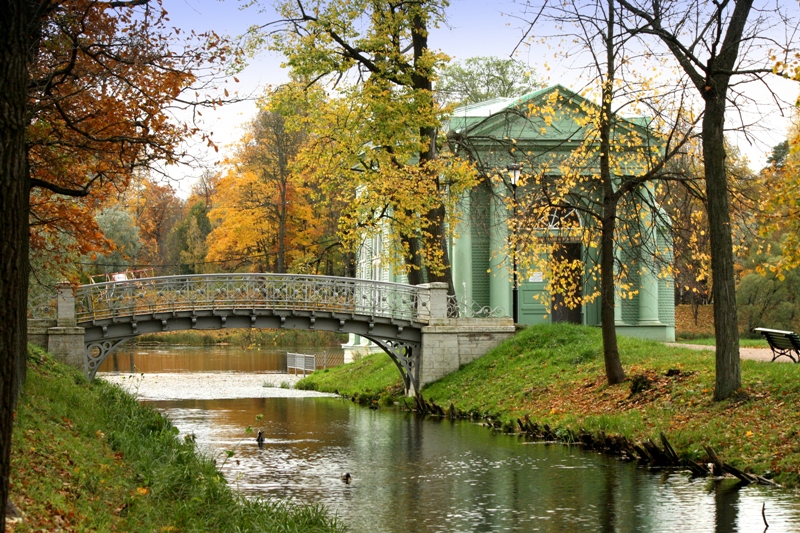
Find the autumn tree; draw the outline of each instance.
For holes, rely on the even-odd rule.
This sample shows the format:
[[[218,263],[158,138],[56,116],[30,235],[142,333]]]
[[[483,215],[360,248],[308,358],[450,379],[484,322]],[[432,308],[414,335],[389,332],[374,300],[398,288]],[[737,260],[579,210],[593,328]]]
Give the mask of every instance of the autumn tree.
[[[209,273],[215,271],[214,265],[207,264],[206,259],[208,251],[208,236],[213,229],[208,214],[211,205],[194,195],[188,199],[187,204],[190,206],[186,215],[181,221],[174,226],[169,236],[169,262],[173,273],[180,274],[192,274]]]
[[[740,311],[740,323],[744,323],[748,332],[755,327],[766,327],[777,329],[797,330],[800,326],[800,241],[798,237],[800,213],[800,155],[798,148],[800,129],[795,121],[790,130],[787,139],[774,147],[765,167],[755,179],[758,195],[753,217],[759,239],[751,239],[740,262],[741,278],[737,287],[737,301]]]
[[[761,9],[751,23],[747,22],[754,10],[754,0],[743,0],[693,4],[677,1],[617,0],[624,8],[629,32],[654,38],[663,44],[688,78],[703,103],[701,135],[711,249],[712,293],[714,304],[716,347],[716,379],[714,397],[718,401],[730,397],[741,385],[733,245],[731,231],[730,205],[725,168],[726,151],[724,134],[726,117],[734,86],[742,78],[761,79],[773,72],[767,47],[781,46],[769,36],[775,33],[776,25],[788,23],[778,12],[772,19]],[[759,41],[765,43],[763,48],[758,48]]]
[[[353,220],[364,220],[368,226],[382,219],[370,212],[360,218],[357,190],[360,184],[345,169],[349,171],[348,162],[352,160],[352,153],[333,148],[349,135],[348,130],[356,131],[356,118],[347,111],[347,105],[341,106],[342,100],[330,98],[320,86],[306,84],[295,79],[267,95],[267,104],[272,111],[285,117],[287,132],[303,132],[303,145],[292,162],[291,169],[303,185],[314,222],[314,234],[303,252],[303,263],[307,272],[355,277],[357,263],[355,241],[360,241],[363,234],[360,230],[364,226],[360,223],[353,224]],[[347,116],[354,120],[348,123]]]
[[[304,185],[300,176],[292,171],[291,166],[304,141],[305,132],[287,129],[286,119],[279,113],[263,108],[248,126],[246,134],[240,141],[229,170],[218,183],[216,204],[209,215],[215,226],[209,238],[209,259],[228,262],[237,268],[248,264],[262,271],[285,273],[292,263],[301,263],[304,248],[311,244],[316,229]]]
[[[182,154],[181,141],[197,130],[192,126],[175,125],[168,108],[216,104],[216,99],[204,100],[202,70],[212,61],[224,59],[223,48],[214,36],[190,38],[185,46],[175,43],[173,33],[166,25],[165,11],[142,0],[105,2],[4,0],[0,7],[0,163],[3,193],[0,205],[3,226],[0,295],[3,299],[0,381],[0,430],[2,437],[0,444],[0,526],[4,523],[7,496],[12,412],[18,388],[24,377],[26,346],[26,297],[28,285],[29,222],[39,223],[42,232],[66,220],[66,230],[87,228],[89,233],[66,243],[88,252],[99,231],[87,215],[84,224],[71,219],[78,214],[60,197],[87,198],[93,190],[108,193],[113,186],[123,189],[135,169],[149,166],[157,160],[177,162]],[[203,94],[195,101],[195,89]]]
[[[186,207],[184,217],[173,226],[167,239],[167,252],[170,274],[188,274],[211,273],[217,271],[217,265],[206,261],[208,250],[207,238],[213,228],[208,215],[214,204],[216,193],[216,188],[220,178],[219,173],[206,169],[201,173],[192,186],[189,198],[184,203]]]
[[[138,265],[155,268],[161,273],[165,267],[171,266],[171,258],[169,237],[173,229],[184,217],[185,206],[183,201],[177,195],[173,187],[168,184],[160,184],[150,179],[138,179],[124,194],[124,200],[133,216],[135,224],[138,228],[142,247],[138,256]]]
[[[694,138],[685,152],[669,163],[670,171],[683,177],[679,182],[661,182],[655,194],[671,220],[670,226],[673,236],[675,262],[674,271],[676,290],[676,303],[691,304],[695,323],[698,319],[700,306],[711,303],[710,291],[713,281],[710,265],[711,253],[706,194],[700,139]],[[749,167],[748,162],[732,144],[726,142],[726,171],[728,178],[728,190],[731,200],[732,237],[735,251],[742,251],[737,256],[747,255],[744,250],[759,246],[754,214],[758,211],[758,198],[763,192]],[[741,269],[737,267],[737,276]]]
[[[36,227],[31,244],[35,250],[45,251],[54,234],[72,235],[72,246],[85,253],[102,248],[104,242],[92,215],[103,207],[103,202],[126,188],[133,176],[184,160],[187,151],[182,141],[200,130],[195,126],[178,123],[171,117],[180,110],[202,105],[214,105],[216,101],[204,100],[205,69],[225,57],[223,43],[213,35],[188,37],[185,42],[178,42],[162,8],[146,2],[101,2],[76,0],[50,3],[43,14],[41,35],[43,43],[31,64],[29,123],[26,139],[32,188],[30,217]],[[198,102],[195,91],[203,91]]]
[[[423,0],[418,2],[319,0],[287,0],[279,3],[282,20],[262,26],[258,35],[272,37],[272,46],[283,53],[297,78],[311,84],[326,84],[337,96],[312,133],[339,154],[321,159],[341,161],[337,173],[358,187],[359,195],[346,218],[351,223],[346,232],[355,235],[368,230],[381,231],[374,220],[380,219],[393,243],[396,256],[402,258],[410,283],[445,281],[453,290],[447,239],[447,198],[471,182],[471,174],[463,167],[450,165],[440,157],[437,141],[437,132],[448,109],[438,106],[432,90],[437,71],[446,58],[428,47],[428,32],[444,19],[445,0]]]
[[[206,169],[195,182],[191,188],[190,203],[194,203],[193,198],[203,202],[206,209],[211,209],[216,192],[216,188],[220,178],[220,174]]]
[[[760,230],[762,235],[776,242],[779,252],[767,266],[779,274],[786,270],[800,268],[800,127],[794,123],[787,140],[775,147],[769,161],[768,167],[763,170],[759,177],[763,193],[760,204]]]
[[[500,97],[515,97],[543,87],[543,83],[537,77],[530,67],[518,60],[511,58],[485,57],[472,57],[465,60],[448,64],[438,73],[438,80],[434,86],[437,97],[441,102],[451,103],[461,106],[481,102]]]
[[[526,5],[528,9],[541,15],[541,20],[556,24],[560,32],[556,37],[579,49],[586,62],[583,70],[591,81],[585,93],[595,90],[600,104],[578,102],[568,94],[557,94],[545,105],[525,110],[526,116],[543,120],[542,130],[564,128],[564,124],[555,124],[555,117],[579,104],[581,113],[575,114],[574,139],[579,142],[568,157],[558,160],[547,154],[513,153],[515,161],[527,161],[529,170],[526,195],[528,205],[514,210],[533,220],[521,222],[524,227],[545,228],[539,221],[576,210],[599,231],[596,238],[589,234],[584,237],[586,248],[597,248],[601,320],[606,377],[610,384],[620,383],[626,377],[620,361],[616,335],[615,301],[619,293],[635,294],[642,289],[627,288],[623,280],[630,274],[649,280],[658,274],[655,258],[664,253],[657,243],[660,209],[655,200],[652,183],[656,180],[677,179],[667,173],[666,163],[683,149],[691,130],[679,125],[683,118],[682,101],[654,100],[648,90],[649,82],[634,75],[635,65],[646,60],[646,55],[637,51],[635,37],[623,31],[619,10],[614,0],[574,0],[551,5]],[[556,295],[581,291],[581,286],[556,286],[551,280],[551,291]],[[632,273],[619,253],[622,248],[638,264],[639,273]],[[635,120],[623,118],[626,110],[630,114],[644,114],[646,118]],[[573,296],[569,306],[581,305],[581,299]],[[561,179],[553,180],[554,166]],[[568,264],[553,268],[575,268]],[[537,233],[520,232],[535,238]],[[564,39],[570,28],[574,31]]]

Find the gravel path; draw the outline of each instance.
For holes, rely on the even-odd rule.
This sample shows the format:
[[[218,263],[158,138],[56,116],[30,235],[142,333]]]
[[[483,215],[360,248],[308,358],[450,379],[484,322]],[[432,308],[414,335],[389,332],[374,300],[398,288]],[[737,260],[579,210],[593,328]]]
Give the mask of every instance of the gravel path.
[[[768,348],[754,348],[740,347],[740,357],[743,359],[747,359],[770,362],[773,356],[772,351]],[[714,346],[688,344],[682,343],[667,343],[668,345],[698,350],[716,351]],[[781,357],[774,362],[793,362],[787,357]]]
[[[336,396],[331,394],[293,389],[294,385],[301,377],[287,374],[275,374],[255,373],[251,374],[219,372],[220,373],[174,373],[130,374],[98,373],[97,376],[107,381],[118,384],[142,400],[220,399],[278,397],[307,397]]]

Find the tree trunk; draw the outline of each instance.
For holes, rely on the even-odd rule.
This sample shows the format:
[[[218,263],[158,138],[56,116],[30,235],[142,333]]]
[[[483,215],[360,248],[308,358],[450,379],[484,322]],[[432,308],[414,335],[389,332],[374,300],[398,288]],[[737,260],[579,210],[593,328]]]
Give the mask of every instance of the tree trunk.
[[[454,295],[455,293],[450,260],[447,236],[444,219],[445,217],[445,208],[441,206],[429,212],[428,217],[431,223],[432,246],[438,247],[444,271],[437,275],[428,270],[428,282],[443,282],[448,284],[448,295]]]
[[[445,222],[445,207],[441,205],[425,214],[429,222],[428,230],[430,234],[430,239],[426,246],[437,248],[436,256],[440,259],[443,269],[440,274],[435,274],[426,266],[428,282],[444,282],[448,284],[448,295],[455,295],[450,262]],[[436,104],[432,96],[433,92],[432,72],[426,72],[426,67],[422,67],[419,63],[428,47],[428,32],[424,19],[418,14],[413,17],[412,43],[414,51],[415,73],[413,77],[413,88],[429,95],[431,107]],[[421,150],[419,164],[425,173],[431,171],[425,168],[427,162],[434,161],[439,157],[436,145],[437,129],[431,126],[422,126],[420,130],[420,143],[425,147]],[[429,178],[437,181],[437,193],[442,194],[447,192],[441,191],[437,175]]]
[[[720,47],[719,41],[724,27],[724,14],[731,2],[715,2],[716,10],[707,22],[692,20],[701,30],[687,50],[680,41],[683,34],[666,31],[662,25],[662,13],[657,2],[653,2],[653,14],[648,14],[625,0],[617,0],[629,10],[645,19],[671,51],[705,102],[702,136],[711,248],[711,267],[713,279],[712,294],[714,309],[716,345],[716,381],[714,395],[715,400],[725,399],[741,386],[738,328],[729,205],[725,167],[724,125],[728,88],[732,75],[746,73],[737,69],[739,52],[753,0],[736,0]],[[696,48],[710,54],[704,65],[687,53]],[[686,21],[695,16],[687,2]]]
[[[611,172],[611,129],[613,117],[613,110],[612,106],[615,74],[614,23],[614,0],[608,0],[607,32],[605,37],[606,67],[606,77],[602,89],[602,95],[600,125],[600,170],[603,195],[603,208],[601,228],[601,324],[606,375],[609,384],[621,383],[626,377],[621,364],[616,334],[615,313],[614,246],[617,209],[618,203]]]
[[[405,239],[408,250],[408,257],[405,259],[409,267],[407,278],[410,285],[421,285],[424,281],[422,268],[423,268],[421,257],[421,247],[420,238],[412,237]]]
[[[616,210],[615,202],[608,198],[604,198],[604,214],[602,222],[601,245],[600,249],[601,273],[601,325],[605,368],[608,384],[615,384],[623,382],[626,377],[620,359],[616,333],[615,316],[614,246],[614,238]]]
[[[741,377],[736,296],[729,203],[725,167],[724,126],[725,90],[710,96],[706,100],[702,136],[711,249],[712,291],[714,310],[716,346],[716,378],[714,396],[715,401],[726,399],[741,386]]]
[[[716,349],[716,377],[714,399],[718,401],[730,397],[732,393],[741,387],[741,376],[736,296],[735,291],[736,285],[731,231],[730,212],[725,164],[724,126],[728,87],[732,74],[735,70],[742,38],[753,0],[738,0],[736,4],[718,56],[710,59],[707,66],[705,83],[698,89],[705,101],[702,135],[711,250],[711,267],[713,280],[712,295],[714,306]]]
[[[5,302],[0,308],[0,498],[0,526],[5,529],[5,514],[9,483],[11,437],[13,426],[13,413],[26,362],[27,336],[26,306],[28,282],[28,235],[29,185],[27,171],[25,140],[28,73],[27,69],[34,33],[30,23],[37,3],[20,0],[3,0],[0,4],[0,75],[0,191],[0,275],[0,301]]]

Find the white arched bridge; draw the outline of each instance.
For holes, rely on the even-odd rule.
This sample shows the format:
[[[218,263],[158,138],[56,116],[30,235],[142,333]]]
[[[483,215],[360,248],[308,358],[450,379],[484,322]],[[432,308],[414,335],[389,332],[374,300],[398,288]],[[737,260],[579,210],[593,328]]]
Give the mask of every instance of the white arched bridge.
[[[57,303],[56,324],[32,320],[34,327],[29,329],[33,342],[41,338],[43,329],[47,330],[43,343],[52,352],[73,365],[81,364],[90,380],[110,353],[124,343],[143,334],[196,329],[203,330],[238,328],[302,329],[354,333],[369,339],[389,354],[401,373],[407,393],[413,394],[424,384],[439,378],[485,352],[514,332],[510,319],[482,318],[448,318],[458,313],[451,304],[449,312],[445,284],[409,285],[360,279],[310,275],[249,273],[172,276],[143,278],[75,286],[63,284],[58,287]]]

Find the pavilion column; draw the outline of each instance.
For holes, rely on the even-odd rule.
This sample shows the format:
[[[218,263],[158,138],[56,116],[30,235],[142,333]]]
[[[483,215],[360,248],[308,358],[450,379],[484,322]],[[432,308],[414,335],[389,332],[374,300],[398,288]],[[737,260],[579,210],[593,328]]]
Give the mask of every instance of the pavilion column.
[[[657,247],[655,224],[650,205],[646,203],[640,206],[641,210],[640,221],[641,234],[639,265],[639,325],[655,325],[660,324],[658,313],[659,302],[658,297],[658,282],[654,257]]]
[[[467,308],[469,303],[473,300],[472,293],[473,289],[472,268],[472,240],[471,217],[471,200],[470,193],[466,192],[460,200],[462,220],[458,226],[458,236],[454,241],[452,253],[452,268],[455,292],[462,312]]]
[[[493,198],[490,202],[490,225],[489,229],[490,251],[489,267],[490,271],[489,279],[490,291],[490,308],[503,310],[508,316],[512,316],[511,289],[509,261],[506,252],[509,245],[509,236],[507,219],[508,215],[505,204],[498,198]]]

